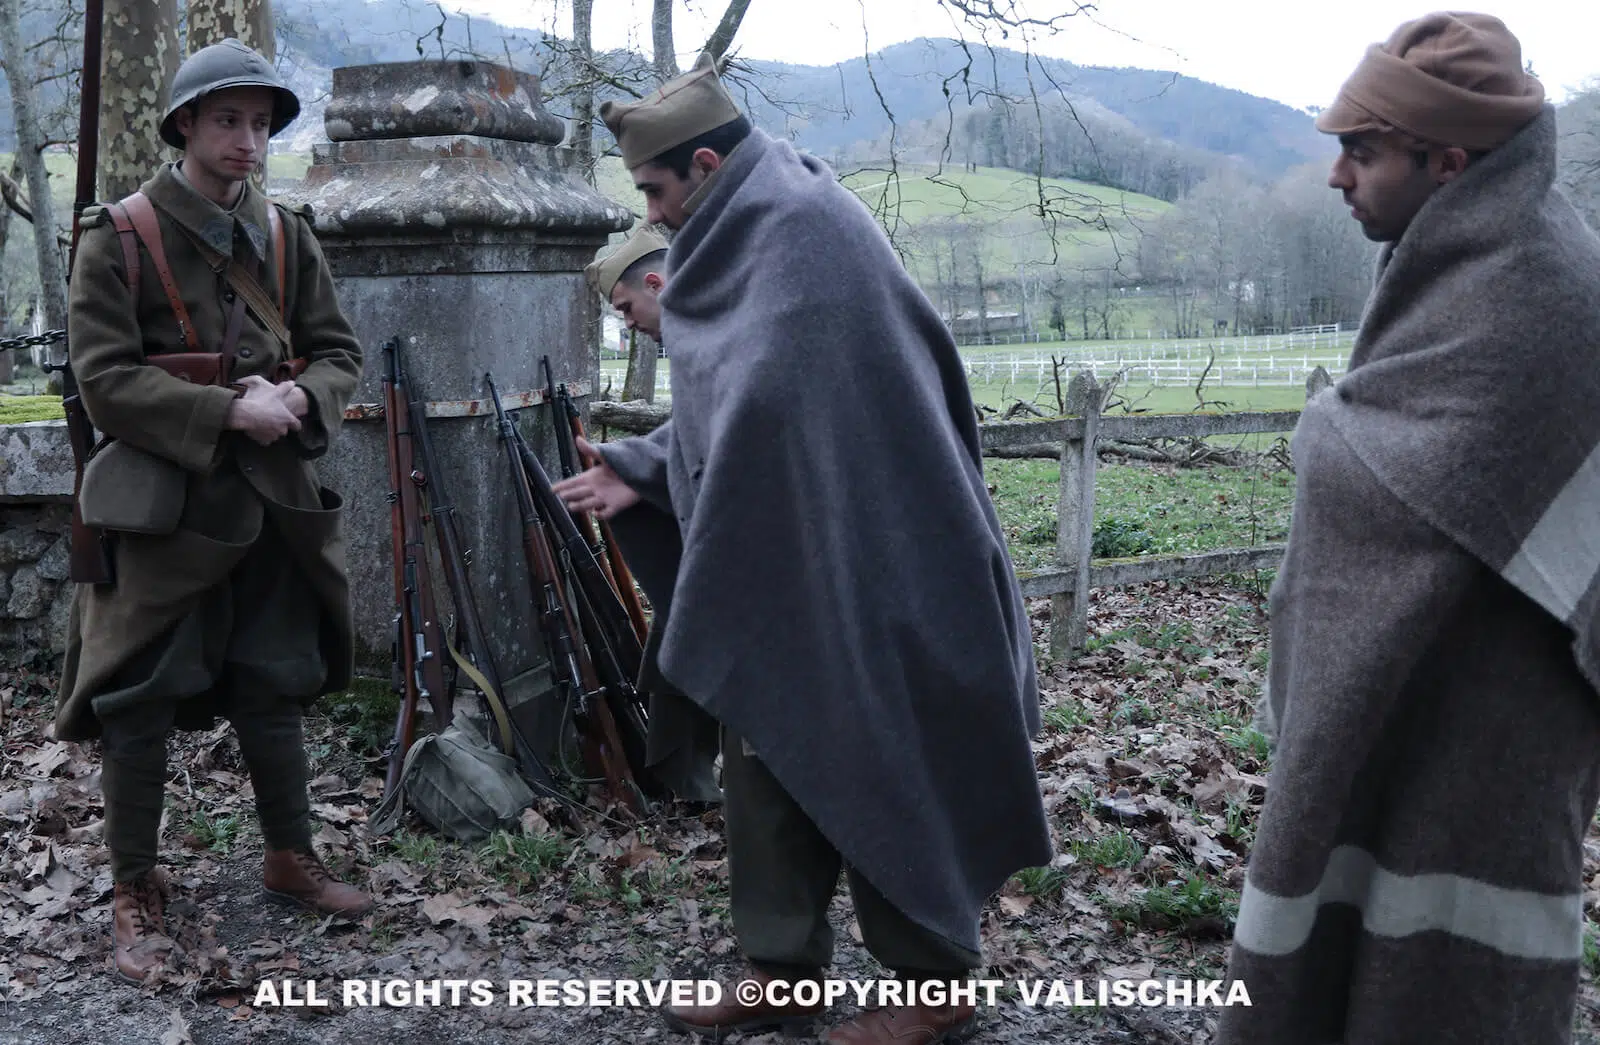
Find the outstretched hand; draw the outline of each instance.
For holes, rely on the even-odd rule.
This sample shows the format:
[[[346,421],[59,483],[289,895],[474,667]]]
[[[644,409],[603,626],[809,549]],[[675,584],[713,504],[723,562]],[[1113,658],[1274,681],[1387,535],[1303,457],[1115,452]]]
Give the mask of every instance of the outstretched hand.
[[[580,437],[576,441],[579,450],[584,459],[598,462],[585,471],[553,484],[552,488],[571,512],[592,512],[600,518],[607,520],[639,502],[641,496],[621,478],[587,440]]]

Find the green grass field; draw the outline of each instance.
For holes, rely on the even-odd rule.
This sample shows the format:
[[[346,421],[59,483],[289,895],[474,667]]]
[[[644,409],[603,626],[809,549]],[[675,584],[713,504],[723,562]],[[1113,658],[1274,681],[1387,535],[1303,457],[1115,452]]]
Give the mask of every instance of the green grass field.
[[[1252,467],[1166,469],[1135,465],[1103,464],[1096,473],[1095,556],[1099,558],[1198,552],[1286,540],[1294,492],[1294,476],[1285,469]],[[984,468],[1017,570],[1044,569],[1055,562],[1060,465],[1052,460],[987,460]]]

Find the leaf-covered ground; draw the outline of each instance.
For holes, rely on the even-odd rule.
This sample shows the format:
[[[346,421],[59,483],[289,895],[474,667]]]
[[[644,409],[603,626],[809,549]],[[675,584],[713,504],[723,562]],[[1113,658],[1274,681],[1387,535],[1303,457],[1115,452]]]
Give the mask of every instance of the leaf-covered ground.
[[[649,1008],[512,1007],[504,1002],[510,980],[739,977],[741,967],[728,922],[726,860],[719,812],[672,809],[639,824],[549,801],[527,812],[516,827],[473,846],[444,842],[415,821],[392,838],[370,839],[364,825],[381,789],[383,714],[351,713],[360,702],[336,702],[308,723],[319,844],[333,865],[379,897],[376,912],[351,927],[329,923],[266,903],[259,890],[261,845],[237,748],[227,729],[176,736],[161,851],[175,882],[168,923],[184,952],[156,982],[138,989],[110,979],[110,876],[104,850],[96,750],[48,740],[53,663],[0,666],[0,1044],[100,1045],[105,1042],[438,1045],[679,1041]],[[1221,978],[1254,826],[1265,793],[1269,751],[1250,723],[1266,658],[1266,624],[1260,592],[1219,583],[1188,583],[1094,592],[1088,650],[1069,664],[1047,657],[1048,601],[1032,602],[1048,725],[1034,747],[1058,852],[1052,865],[1018,874],[985,912],[986,979]],[[1198,1043],[1210,1040],[1217,1009],[1028,1007],[1011,991],[983,1013],[982,1043]],[[344,981],[487,980],[494,997],[480,1006],[464,988],[459,1005],[341,1004]],[[842,886],[832,908],[839,940],[832,976],[862,979],[885,975],[859,945]],[[261,983],[314,980],[327,1007],[253,1005]],[[1597,952],[1586,965],[1577,1040],[1600,1042]],[[1600,841],[1592,840],[1587,879],[1590,914],[1600,902]]]

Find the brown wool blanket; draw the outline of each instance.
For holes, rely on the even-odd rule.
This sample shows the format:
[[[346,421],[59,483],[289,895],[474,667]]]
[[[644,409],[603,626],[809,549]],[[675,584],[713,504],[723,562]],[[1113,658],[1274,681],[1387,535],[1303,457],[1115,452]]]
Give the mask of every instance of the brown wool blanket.
[[[1557,137],[1553,108],[1430,198],[1398,244],[1385,246],[1347,375],[1309,403],[1293,441],[1299,483],[1287,553],[1271,595],[1271,660],[1265,716],[1275,734],[1274,767],[1241,903],[1229,974],[1245,982],[1254,1005],[1224,1010],[1222,1045],[1479,1042],[1533,1045],[1570,1041],[1581,950],[1583,839],[1600,796],[1600,645],[1596,622],[1600,567],[1600,242],[1553,186]]]

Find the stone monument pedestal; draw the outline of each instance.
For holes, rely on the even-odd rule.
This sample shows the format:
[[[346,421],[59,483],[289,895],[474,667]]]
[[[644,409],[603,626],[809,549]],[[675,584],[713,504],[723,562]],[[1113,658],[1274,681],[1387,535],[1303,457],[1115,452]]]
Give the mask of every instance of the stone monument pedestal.
[[[630,226],[633,215],[574,176],[561,122],[542,109],[537,77],[487,62],[420,61],[336,69],[325,120],[331,143],[317,146],[305,180],[279,198],[313,207],[316,233],[335,277],[338,296],[366,352],[363,378],[334,447],[318,465],[324,483],[343,495],[359,671],[388,675],[396,600],[392,575],[389,467],[383,413],[384,341],[399,337],[412,388],[429,402],[429,428],[462,538],[471,555],[469,577],[500,674],[508,683],[547,675],[547,659],[536,631],[516,505],[484,378],[491,372],[507,407],[521,407],[517,421],[554,476],[560,476],[553,453],[552,407],[545,405],[540,359],[548,355],[556,383],[565,383],[582,404],[598,382],[597,306],[581,271],[612,233]],[[453,615],[446,580],[435,571],[435,601],[446,623]]]

